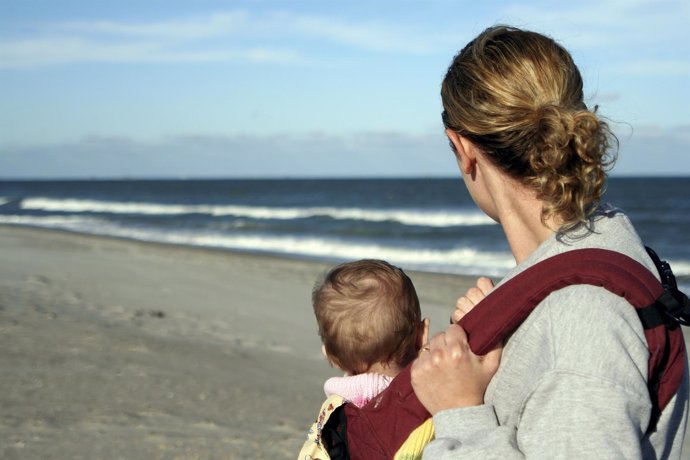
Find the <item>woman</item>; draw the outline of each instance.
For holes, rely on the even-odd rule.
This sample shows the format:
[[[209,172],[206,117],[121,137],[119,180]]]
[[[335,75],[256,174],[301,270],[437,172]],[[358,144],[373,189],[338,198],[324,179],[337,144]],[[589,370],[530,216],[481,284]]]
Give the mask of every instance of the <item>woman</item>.
[[[624,299],[598,287],[579,285],[562,289],[549,295],[500,349],[480,358],[470,351],[463,329],[454,325],[432,339],[429,352],[423,353],[412,367],[412,383],[418,398],[434,417],[437,438],[425,449],[425,458],[679,458],[688,413],[688,384],[687,369],[679,391],[662,413],[655,431],[647,433],[652,408],[647,385],[648,351],[642,327],[634,309]],[[607,152],[614,138],[606,123],[584,105],[581,76],[569,53],[547,36],[499,25],[483,32],[456,56],[443,81],[442,94],[446,132],[468,190],[479,207],[502,226],[517,264],[506,280],[545,258],[573,249],[595,247],[619,251],[655,271],[655,267],[626,216],[614,208],[599,205],[608,167],[614,162]],[[492,288],[485,278],[458,305],[464,311]]]

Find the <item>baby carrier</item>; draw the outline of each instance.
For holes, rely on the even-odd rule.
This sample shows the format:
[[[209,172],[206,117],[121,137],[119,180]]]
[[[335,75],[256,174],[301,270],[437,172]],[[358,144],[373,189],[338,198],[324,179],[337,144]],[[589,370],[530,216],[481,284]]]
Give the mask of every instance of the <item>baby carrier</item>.
[[[636,310],[642,324],[650,353],[648,383],[653,408],[649,431],[653,431],[661,412],[678,390],[684,374],[686,362],[684,340],[680,325],[690,325],[690,299],[678,290],[675,278],[668,263],[660,260],[654,251],[647,249],[659,272],[661,282],[644,266],[627,256],[613,251],[601,249],[579,249],[560,254],[540,262],[522,272],[495,289],[459,322],[467,333],[470,346],[477,355],[486,354],[520,326],[538,304],[552,292],[570,285],[586,284],[603,287],[615,294],[625,298]],[[393,380],[388,388],[362,408],[342,401],[330,411],[319,427],[319,444],[322,454],[311,458],[334,459],[376,459],[421,458],[422,444],[428,443],[434,434],[430,416],[416,397],[410,382],[409,366]],[[404,445],[409,450],[410,443],[416,447],[412,456],[404,454]],[[300,456],[299,460],[309,457]]]

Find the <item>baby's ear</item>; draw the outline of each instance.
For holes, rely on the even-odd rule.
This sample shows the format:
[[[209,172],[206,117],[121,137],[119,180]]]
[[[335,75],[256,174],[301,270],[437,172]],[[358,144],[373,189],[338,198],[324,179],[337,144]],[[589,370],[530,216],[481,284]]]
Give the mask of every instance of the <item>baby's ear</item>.
[[[417,341],[417,349],[420,349],[429,342],[429,335],[430,321],[428,318],[424,318],[421,322],[418,332]]]
[[[326,359],[330,361],[326,350],[325,345],[322,344],[321,351],[323,355]]]

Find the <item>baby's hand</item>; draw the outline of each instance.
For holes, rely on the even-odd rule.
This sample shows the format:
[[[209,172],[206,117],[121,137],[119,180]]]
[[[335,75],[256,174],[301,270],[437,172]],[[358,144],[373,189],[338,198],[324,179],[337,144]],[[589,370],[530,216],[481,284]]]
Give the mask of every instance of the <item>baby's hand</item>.
[[[476,286],[469,289],[464,296],[461,297],[457,300],[455,309],[451,316],[451,322],[456,323],[474,308],[474,306],[487,296],[490,293],[494,286],[492,280],[486,277],[480,277],[477,281]]]

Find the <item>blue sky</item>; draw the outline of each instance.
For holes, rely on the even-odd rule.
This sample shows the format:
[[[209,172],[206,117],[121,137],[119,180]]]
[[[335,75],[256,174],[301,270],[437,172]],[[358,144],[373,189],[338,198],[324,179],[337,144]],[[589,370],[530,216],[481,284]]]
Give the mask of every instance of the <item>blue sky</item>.
[[[690,2],[625,0],[567,2],[553,1],[291,1],[72,1],[0,0],[0,178],[132,177],[454,176],[456,167],[440,126],[439,84],[455,52],[484,28],[495,23],[506,23],[549,34],[571,51],[584,77],[587,103],[599,105],[621,140],[620,158],[614,175],[690,175]]]

